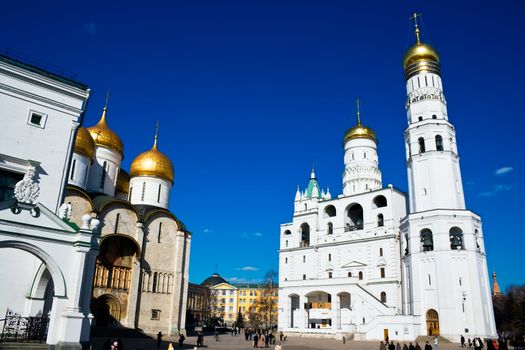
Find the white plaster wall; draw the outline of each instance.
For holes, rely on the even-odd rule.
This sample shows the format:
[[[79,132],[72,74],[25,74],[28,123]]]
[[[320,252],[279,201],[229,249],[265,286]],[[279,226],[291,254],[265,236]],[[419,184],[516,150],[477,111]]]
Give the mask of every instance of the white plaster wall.
[[[382,188],[381,173],[378,166],[377,143],[369,139],[360,138],[347,141],[344,146],[345,152],[344,158],[345,170],[343,177],[343,192],[346,196],[365,192]]]
[[[130,179],[130,202],[135,205],[149,205],[168,209],[169,205],[169,199],[172,183],[164,178],[141,176],[139,177],[134,177]],[[143,186],[145,186],[144,197],[143,195]],[[160,190],[160,196],[159,193],[159,188]]]
[[[87,188],[89,192],[103,193],[109,196],[114,196],[115,194],[116,182],[122,159],[122,155],[114,150],[105,147],[97,146],[95,153],[95,158],[90,168]],[[101,178],[105,172],[105,178],[103,186],[101,188]],[[106,162],[106,172],[103,171],[104,162]]]

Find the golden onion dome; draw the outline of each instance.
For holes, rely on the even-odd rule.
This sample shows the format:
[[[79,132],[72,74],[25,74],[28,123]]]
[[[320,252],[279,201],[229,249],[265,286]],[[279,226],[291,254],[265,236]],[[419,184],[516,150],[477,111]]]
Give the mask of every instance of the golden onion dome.
[[[364,138],[369,139],[375,142],[377,142],[377,140],[375,132],[370,128],[361,124],[359,121],[358,124],[355,126],[346,131],[344,137],[344,143],[345,143],[350,140],[361,138]]]
[[[87,156],[91,161],[94,157],[95,153],[95,144],[88,130],[83,127],[79,127],[77,133],[74,147],[74,151]]]
[[[403,65],[405,73],[405,76],[407,80],[411,77],[421,72],[428,72],[440,75],[440,60],[438,52],[431,45],[421,42],[420,37],[420,32],[417,19],[420,15],[414,14],[415,33],[416,39],[416,43],[406,51],[403,60]]]
[[[163,153],[158,150],[157,145],[157,137],[155,137],[155,141],[153,147],[149,150],[138,155],[133,161],[130,168],[130,177],[149,176],[162,178],[173,182],[174,176],[174,172],[172,164],[169,158]]]
[[[96,145],[114,150],[118,152],[122,157],[123,153],[123,144],[121,140],[115,132],[108,127],[106,120],[106,114],[107,108],[106,105],[103,109],[103,112],[101,118],[97,124],[87,129],[91,135]]]
[[[129,188],[130,176],[126,171],[121,168],[119,171],[117,178],[116,189],[117,187],[117,192],[128,193],[129,193]]]

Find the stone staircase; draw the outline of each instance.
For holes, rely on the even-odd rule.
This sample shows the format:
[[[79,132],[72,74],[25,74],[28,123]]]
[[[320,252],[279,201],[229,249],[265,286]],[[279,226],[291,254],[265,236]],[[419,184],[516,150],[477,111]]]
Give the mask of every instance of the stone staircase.
[[[0,342],[0,350],[49,350],[49,345],[43,343],[21,342]]]
[[[423,349],[423,345],[421,344],[425,344],[427,340],[430,344],[430,345],[434,346],[434,336],[418,336],[416,340],[421,346]],[[440,336],[438,336],[438,342],[439,344],[443,344],[448,343],[448,344],[452,343],[452,342],[445,338]]]

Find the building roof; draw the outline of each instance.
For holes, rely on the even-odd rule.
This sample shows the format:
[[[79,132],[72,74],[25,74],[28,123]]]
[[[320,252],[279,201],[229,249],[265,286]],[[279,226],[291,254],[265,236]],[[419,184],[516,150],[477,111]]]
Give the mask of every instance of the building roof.
[[[227,281],[218,274],[216,272],[209,277],[204,280],[201,284],[202,285],[213,286],[217,285],[221,283],[228,283]]]

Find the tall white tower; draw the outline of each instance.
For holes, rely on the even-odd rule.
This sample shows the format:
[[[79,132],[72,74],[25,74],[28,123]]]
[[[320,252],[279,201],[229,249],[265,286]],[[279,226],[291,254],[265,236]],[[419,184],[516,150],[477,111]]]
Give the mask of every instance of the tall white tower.
[[[173,184],[174,174],[172,163],[166,155],[158,150],[157,144],[158,138],[158,124],[153,146],[150,150],[149,150],[138,155],[133,161],[130,168],[129,197],[129,201],[135,205],[149,205],[168,209],[170,192]]]
[[[106,120],[107,106],[107,100],[103,110],[102,115],[98,123],[94,126],[87,128],[96,144],[95,156],[95,160],[90,169],[87,188],[87,191],[103,193],[109,196],[115,196],[115,191],[117,178],[119,171],[121,162],[123,158],[123,144],[121,140],[115,132],[109,128]]]
[[[343,174],[343,195],[348,196],[382,188],[381,172],[378,166],[377,143],[375,132],[371,129],[361,124],[359,105],[359,101],[357,101],[357,125],[346,131],[343,144],[345,153],[344,158],[345,170]]]
[[[479,336],[492,338],[496,334],[480,217],[471,211],[466,210],[461,177],[455,129],[448,119],[447,109],[440,72],[440,57],[432,46],[421,42],[417,19],[414,14],[416,42],[406,53],[403,61],[407,86],[407,105],[408,127],[405,132],[405,136],[410,205],[410,214],[403,220],[401,228],[404,240],[404,267],[405,313],[420,316],[421,334],[430,335],[440,335],[457,340],[462,333],[466,337]]]

